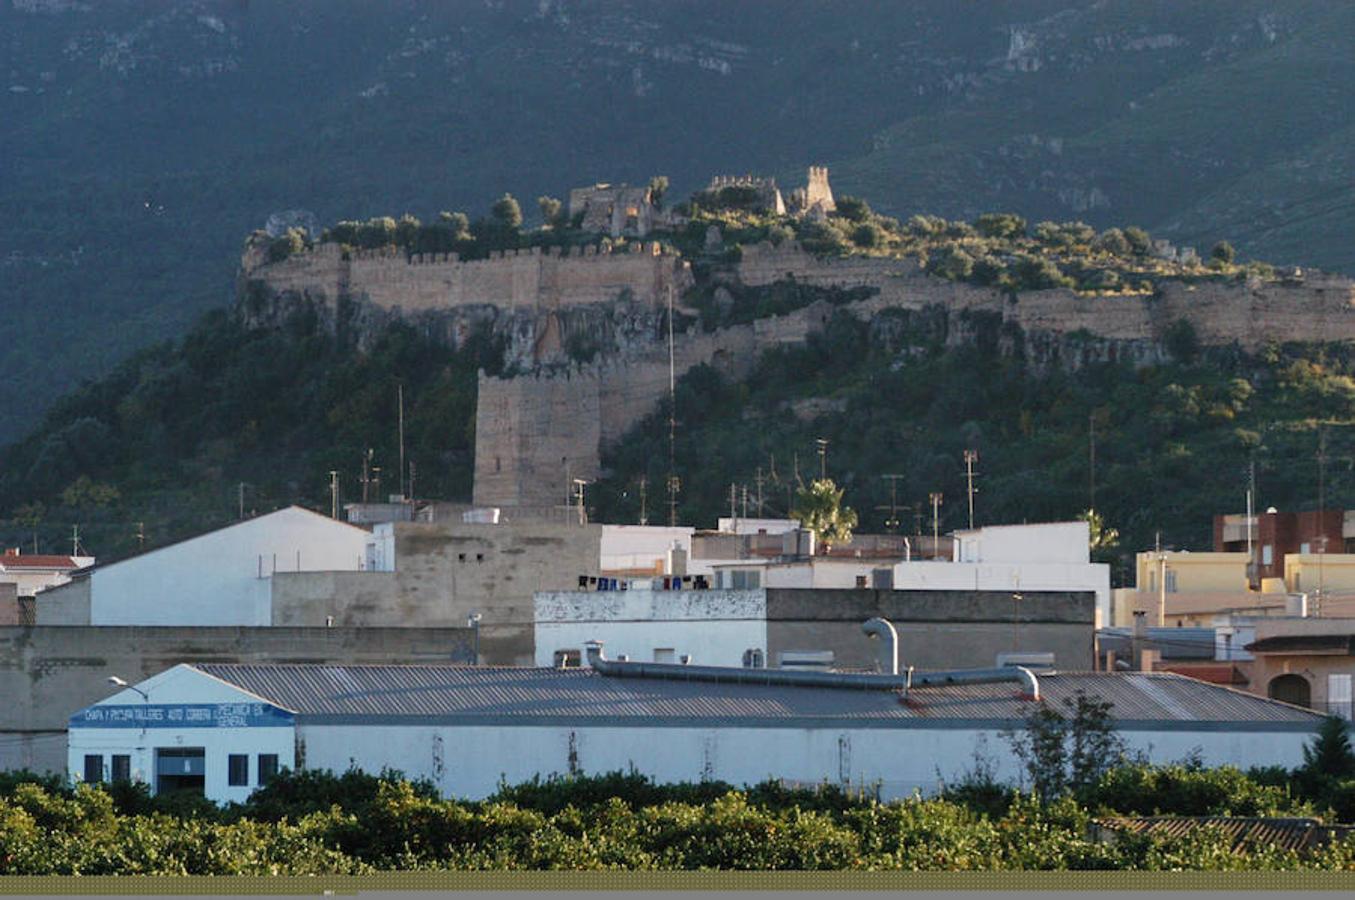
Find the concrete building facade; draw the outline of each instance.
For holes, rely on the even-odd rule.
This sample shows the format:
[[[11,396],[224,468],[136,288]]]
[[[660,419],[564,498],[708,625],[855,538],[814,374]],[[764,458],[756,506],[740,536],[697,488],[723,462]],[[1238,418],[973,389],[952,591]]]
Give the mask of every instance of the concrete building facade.
[[[694,664],[724,666],[764,665],[773,668],[807,663],[846,669],[879,670],[881,649],[863,635],[860,624],[873,617],[884,617],[898,629],[900,665],[926,669],[993,666],[1002,653],[1050,653],[1060,668],[1089,671],[1093,666],[1094,595],[1090,592],[1028,592],[1017,602],[1007,592],[798,589],[710,590],[654,590],[650,582],[631,582],[629,590],[542,592],[535,597],[536,665],[580,664],[586,641],[603,641],[609,654],[637,661],[679,662],[685,657]]]

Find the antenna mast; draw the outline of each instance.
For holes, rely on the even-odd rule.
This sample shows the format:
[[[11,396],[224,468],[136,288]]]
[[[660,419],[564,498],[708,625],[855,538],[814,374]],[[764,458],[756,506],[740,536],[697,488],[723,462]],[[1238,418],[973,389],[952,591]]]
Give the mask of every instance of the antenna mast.
[[[970,531],[974,528],[974,479],[975,475],[974,466],[978,459],[978,451],[973,449],[965,449],[964,454],[964,459],[966,466],[967,489],[968,499],[968,518]]]
[[[900,508],[897,503],[897,481],[905,476],[898,474],[885,474],[880,476],[890,482],[890,503],[887,507],[878,505],[876,509],[883,510],[888,509],[889,515],[884,524],[887,533],[896,533],[900,525],[897,513]]]
[[[669,472],[667,482],[669,498],[669,527],[676,527],[677,494],[680,489],[680,481],[675,472],[675,430],[676,426],[675,391],[674,309],[672,284],[667,289],[668,309],[668,338],[670,389],[669,420]]]

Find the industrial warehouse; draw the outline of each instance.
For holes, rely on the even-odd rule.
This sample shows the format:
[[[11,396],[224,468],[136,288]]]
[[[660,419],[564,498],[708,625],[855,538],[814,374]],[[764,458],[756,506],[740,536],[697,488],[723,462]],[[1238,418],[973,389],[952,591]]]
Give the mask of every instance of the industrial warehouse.
[[[746,785],[772,779],[805,784],[830,783],[872,790],[882,799],[935,792],[939,781],[961,775],[981,746],[997,749],[1006,731],[1024,727],[1025,716],[1040,700],[1059,708],[1078,694],[1110,703],[1126,747],[1160,763],[1195,755],[1206,765],[1297,765],[1322,718],[1314,712],[1173,674],[1035,672],[1020,667],[940,673],[867,674],[690,666],[608,660],[594,642],[584,668],[547,668],[459,666],[180,664],[73,715],[69,726],[69,772],[88,782],[116,778],[148,781],[154,791],[193,789],[216,801],[241,801],[280,768],[398,770],[411,778],[428,778],[444,796],[479,800],[501,785],[553,775],[635,770],[662,782],[714,780]],[[997,753],[997,777],[1018,780],[1021,772],[1009,755]]]

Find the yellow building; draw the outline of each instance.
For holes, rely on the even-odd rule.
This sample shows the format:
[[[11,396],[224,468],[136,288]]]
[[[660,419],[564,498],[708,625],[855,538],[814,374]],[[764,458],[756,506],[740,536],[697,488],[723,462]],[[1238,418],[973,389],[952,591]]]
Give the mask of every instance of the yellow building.
[[[1217,615],[1240,613],[1265,616],[1286,614],[1288,601],[1281,583],[1265,585],[1275,593],[1255,593],[1247,589],[1247,554],[1235,552],[1146,551],[1136,554],[1136,588],[1114,590],[1112,600],[1112,626],[1131,626],[1135,611],[1145,611],[1150,625],[1209,626]],[[1165,620],[1161,613],[1165,598]]]
[[[1289,553],[1284,558],[1284,583],[1288,591],[1308,593],[1311,597],[1319,593],[1326,596],[1355,593],[1355,554],[1339,553]]]
[[[1136,554],[1136,587],[1141,592],[1154,593],[1159,591],[1158,579],[1165,574],[1166,594],[1185,593],[1246,591],[1248,554],[1232,552],[1146,551]]]

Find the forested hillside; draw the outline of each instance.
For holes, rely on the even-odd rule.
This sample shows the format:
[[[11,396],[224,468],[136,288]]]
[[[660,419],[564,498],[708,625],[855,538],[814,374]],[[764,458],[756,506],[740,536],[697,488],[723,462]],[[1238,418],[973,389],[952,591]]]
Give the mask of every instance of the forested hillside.
[[[441,210],[476,210],[506,190],[527,199],[597,180],[641,182],[663,173],[683,195],[718,173],[766,172],[795,185],[809,162],[829,165],[838,192],[869,196],[882,212],[905,219],[917,211],[970,220],[987,209],[1015,209],[1032,221],[1082,219],[1099,228],[1131,222],[1202,251],[1228,236],[1243,255],[1292,264],[1354,270],[1352,159],[1355,9],[1342,0],[1206,0],[1185,4],[1163,0],[1026,0],[962,5],[934,0],[827,5],[806,0],[767,6],[704,0],[681,4],[563,0],[453,5],[310,0],[281,4],[223,0],[9,0],[0,5],[0,309],[0,444],[23,436],[56,398],[151,343],[186,333],[201,312],[227,303],[241,237],[279,211],[305,209],[322,222],[409,211],[429,221]]]

